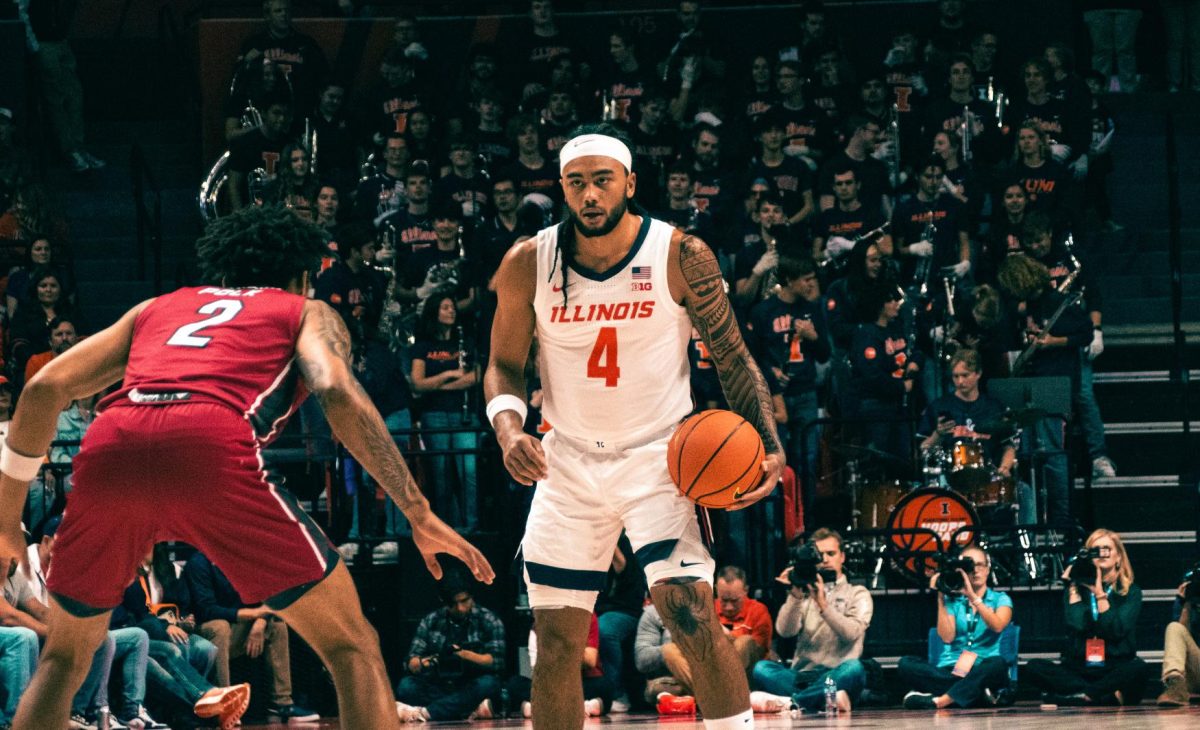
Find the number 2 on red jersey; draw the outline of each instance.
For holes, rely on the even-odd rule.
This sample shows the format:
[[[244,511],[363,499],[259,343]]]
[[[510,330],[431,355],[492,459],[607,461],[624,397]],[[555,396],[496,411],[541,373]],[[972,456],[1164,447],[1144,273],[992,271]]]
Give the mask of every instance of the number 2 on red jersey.
[[[616,327],[602,327],[599,331],[596,341],[587,363],[587,377],[603,379],[606,387],[616,387],[620,376],[620,368],[618,364],[618,353]]]
[[[210,302],[202,306],[197,310],[198,314],[206,315],[210,314],[214,316],[179,327],[166,342],[166,345],[204,348],[211,342],[212,336],[196,336],[199,331],[229,322],[243,309],[243,301],[231,299],[223,299]]]

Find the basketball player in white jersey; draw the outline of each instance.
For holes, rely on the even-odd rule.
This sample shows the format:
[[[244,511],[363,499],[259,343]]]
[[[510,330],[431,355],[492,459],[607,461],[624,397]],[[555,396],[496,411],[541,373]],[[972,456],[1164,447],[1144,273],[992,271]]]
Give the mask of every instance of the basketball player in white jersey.
[[[666,450],[673,429],[691,410],[687,348],[693,325],[709,347],[730,406],[758,429],[766,448],[762,482],[737,502],[740,509],[771,493],[785,465],[766,384],[740,336],[715,257],[705,243],[629,207],[637,184],[629,148],[610,125],[582,127],[559,152],[568,220],[510,249],[495,278],[499,301],[492,333],[492,355],[485,378],[488,412],[510,474],[521,483],[537,486],[521,548],[539,647],[532,692],[534,727],[579,729],[585,719],[577,666],[585,646],[589,621],[620,532],[625,530],[645,571],[654,603],[693,671],[693,689],[709,730],[742,730],[753,726],[746,676],[715,616],[712,583],[715,563],[701,540],[693,504],[681,496],[667,473]],[[542,443],[525,434],[525,365],[536,332],[544,398],[543,414],[552,428]]]

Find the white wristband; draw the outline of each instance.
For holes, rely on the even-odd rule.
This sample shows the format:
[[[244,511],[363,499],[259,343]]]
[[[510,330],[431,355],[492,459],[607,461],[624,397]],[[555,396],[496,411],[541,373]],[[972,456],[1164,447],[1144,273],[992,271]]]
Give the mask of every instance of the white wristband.
[[[498,414],[504,411],[511,410],[516,412],[520,418],[521,422],[524,423],[528,411],[526,403],[520,398],[511,394],[500,394],[490,400],[486,407],[486,414],[489,421],[494,426],[494,421]]]
[[[44,461],[44,456],[31,457],[22,455],[14,451],[5,444],[0,452],[0,472],[18,481],[27,482],[36,477]]]

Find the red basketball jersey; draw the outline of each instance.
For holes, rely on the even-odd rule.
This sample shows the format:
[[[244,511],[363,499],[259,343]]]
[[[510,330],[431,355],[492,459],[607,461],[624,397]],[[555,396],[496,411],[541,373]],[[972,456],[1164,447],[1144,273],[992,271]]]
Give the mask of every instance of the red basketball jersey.
[[[307,394],[295,362],[295,347],[305,303],[304,297],[277,289],[251,288],[187,287],[157,298],[138,315],[136,321],[122,390],[104,399],[100,409],[124,400],[144,404],[196,401],[217,402],[234,408],[250,422],[259,441],[270,441]]]

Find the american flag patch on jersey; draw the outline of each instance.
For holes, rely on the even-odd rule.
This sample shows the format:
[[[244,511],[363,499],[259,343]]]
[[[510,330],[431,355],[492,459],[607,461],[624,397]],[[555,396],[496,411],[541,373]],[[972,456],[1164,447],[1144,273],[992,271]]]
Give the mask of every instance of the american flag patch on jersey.
[[[651,266],[634,266],[632,269],[632,279],[637,280],[649,280],[651,277]]]

